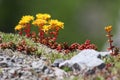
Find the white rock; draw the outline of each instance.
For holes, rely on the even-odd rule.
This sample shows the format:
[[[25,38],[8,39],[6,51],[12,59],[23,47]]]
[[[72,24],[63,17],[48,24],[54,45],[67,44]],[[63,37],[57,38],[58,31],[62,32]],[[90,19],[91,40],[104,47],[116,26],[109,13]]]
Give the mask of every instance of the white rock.
[[[44,62],[41,60],[37,61],[32,62],[32,64],[31,64],[34,69],[37,68],[38,68],[42,69],[44,66]]]
[[[86,68],[86,66],[89,71],[89,69],[93,69],[93,68],[98,66],[104,63],[104,61],[102,61],[99,57],[98,59],[99,54],[101,56],[105,56],[110,54],[110,52],[99,52],[92,49],[85,49],[87,50],[83,50],[78,54],[74,56],[69,60],[63,61],[65,62],[60,63],[59,67],[65,66],[72,67],[72,65],[74,65],[76,63],[80,66],[81,70],[87,69]]]
[[[106,56],[111,54],[109,53],[113,52],[111,51],[107,52],[100,52],[98,53],[102,56]]]
[[[11,69],[9,72],[9,73],[14,74],[15,73],[15,69]]]
[[[86,63],[85,64],[90,68],[94,68],[95,66],[99,66],[101,64],[105,62],[100,59],[96,58],[92,58],[87,60],[89,61]]]

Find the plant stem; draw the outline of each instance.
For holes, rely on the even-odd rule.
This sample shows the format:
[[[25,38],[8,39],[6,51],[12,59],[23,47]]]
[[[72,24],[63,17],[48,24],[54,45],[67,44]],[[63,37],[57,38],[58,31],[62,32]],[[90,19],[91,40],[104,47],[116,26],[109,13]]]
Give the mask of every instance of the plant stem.
[[[27,37],[30,37],[30,24],[26,24],[26,27],[24,31],[25,31]]]
[[[41,30],[41,28],[39,28],[39,35],[38,33],[40,40],[41,43],[44,38],[44,31]]]
[[[112,46],[112,44],[113,40],[111,38],[112,36],[110,32],[108,32],[108,40],[110,48],[109,48],[112,52],[113,54],[113,50],[114,46]]]

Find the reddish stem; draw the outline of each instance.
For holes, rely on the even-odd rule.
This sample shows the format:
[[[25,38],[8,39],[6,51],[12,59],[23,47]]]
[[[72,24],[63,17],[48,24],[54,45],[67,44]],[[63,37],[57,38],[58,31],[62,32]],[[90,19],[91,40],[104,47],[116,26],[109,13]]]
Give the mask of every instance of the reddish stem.
[[[39,35],[38,33],[40,40],[41,43],[44,38],[44,30],[43,32],[41,28],[39,28]]]
[[[57,28],[53,33],[54,39],[56,42],[56,38],[57,40],[59,30]]]
[[[110,51],[111,49],[113,54],[113,48],[115,47],[112,46],[112,42],[113,42],[110,35],[111,35],[109,31],[108,34],[109,35],[108,38],[109,43],[110,47]]]
[[[19,33],[20,37],[22,34],[22,30],[20,30]]]
[[[25,31],[27,37],[30,37],[31,36],[30,31],[30,24],[27,24],[25,25],[26,27],[24,31]]]

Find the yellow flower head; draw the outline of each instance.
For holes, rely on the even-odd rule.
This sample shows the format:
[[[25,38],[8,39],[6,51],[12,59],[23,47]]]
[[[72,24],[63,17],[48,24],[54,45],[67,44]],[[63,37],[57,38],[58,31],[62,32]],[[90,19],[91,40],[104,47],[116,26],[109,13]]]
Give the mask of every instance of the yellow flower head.
[[[25,15],[27,16],[23,16],[19,22],[19,24],[23,25],[29,23],[32,19],[33,21],[34,17],[29,15]]]
[[[47,23],[47,21],[45,20],[40,19],[36,19],[35,22],[34,20],[32,24],[37,26],[41,27]]]
[[[105,27],[106,32],[108,32],[112,31],[112,26],[109,26]]]
[[[50,28],[50,26],[48,25],[44,25],[42,30],[47,33]]]
[[[52,27],[53,28],[59,28],[63,29],[64,27],[64,23],[57,20],[50,20],[49,23]]]
[[[20,30],[25,27],[21,25],[17,25],[16,27],[15,25],[15,30]]]
[[[44,14],[38,13],[40,14],[36,14],[37,19],[41,19],[46,20],[50,19],[52,17],[48,14]]]

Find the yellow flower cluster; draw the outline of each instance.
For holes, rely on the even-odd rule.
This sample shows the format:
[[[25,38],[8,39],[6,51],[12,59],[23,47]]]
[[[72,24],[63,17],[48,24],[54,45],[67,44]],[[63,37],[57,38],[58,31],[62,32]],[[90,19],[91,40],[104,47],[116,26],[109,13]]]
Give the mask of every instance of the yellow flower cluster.
[[[64,23],[57,20],[50,20],[49,23],[52,27],[53,25],[53,28],[59,28],[63,29],[64,27]]]
[[[51,27],[48,25],[44,25],[42,29],[43,31],[47,33],[48,31],[48,29],[49,31]]]
[[[34,19],[34,17],[29,15],[25,15],[27,16],[23,16],[19,22],[19,23],[16,27],[15,25],[15,30],[20,30],[26,27],[24,25],[28,23],[32,20]]]
[[[25,26],[19,25],[17,25],[15,28],[15,30],[20,30]]]
[[[55,20],[49,19],[52,17],[48,14],[44,14],[38,13],[40,14],[36,14],[36,20],[34,20],[32,24],[38,26],[40,28],[42,29],[40,30],[44,30],[42,31],[47,32],[52,29],[57,29],[57,30],[65,28],[64,27],[64,23],[57,20]]]
[[[112,30],[112,26],[109,26],[105,27],[106,32],[111,32]]]
[[[34,20],[32,24],[37,26],[41,27],[47,23],[47,21],[42,19],[38,19]]]
[[[44,14],[38,13],[40,14],[36,14],[36,18],[39,19],[41,19],[46,20],[51,18],[52,17],[48,14]]]
[[[40,13],[36,14],[36,18],[34,21],[34,17],[29,15],[23,16],[19,22],[19,23],[15,28],[15,30],[20,30],[24,28],[25,28],[25,24],[31,23],[29,22],[33,20],[32,24],[39,27],[39,28],[45,32],[47,32],[52,29],[57,29],[57,30],[65,28],[64,27],[64,23],[57,20],[53,20],[49,18],[51,18],[51,15],[47,14],[43,14]]]
[[[20,25],[23,25],[29,23],[30,21],[34,19],[34,17],[33,16],[27,15],[28,16],[23,16],[21,20],[19,22]]]

